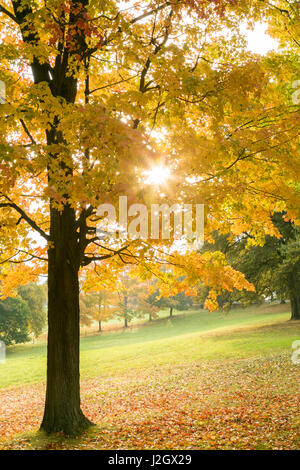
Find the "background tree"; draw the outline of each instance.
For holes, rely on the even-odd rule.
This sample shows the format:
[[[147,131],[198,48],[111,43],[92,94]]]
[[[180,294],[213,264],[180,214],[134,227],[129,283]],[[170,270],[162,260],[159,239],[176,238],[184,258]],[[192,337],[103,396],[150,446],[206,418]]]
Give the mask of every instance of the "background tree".
[[[151,280],[145,281],[139,280],[139,285],[137,291],[137,307],[139,311],[142,315],[148,315],[149,320],[150,322],[154,319],[158,318],[159,308],[156,302],[156,298],[157,296],[155,292],[155,286],[156,282]]]
[[[98,326],[99,332],[102,331],[102,322],[106,322],[112,319],[115,315],[112,304],[113,300],[113,296],[111,292],[107,290],[103,289],[102,290],[94,294],[95,298],[95,304],[96,308],[94,311],[93,318],[98,322]]]
[[[122,273],[116,284],[116,289],[114,294],[111,298],[114,314],[118,317],[123,320],[124,324],[124,329],[128,327],[133,318],[141,318],[145,313],[139,303],[139,291],[138,278],[131,278],[127,270]]]
[[[232,266],[242,272],[255,287],[255,292],[224,292],[218,298],[218,304],[224,308],[230,308],[233,302],[240,302],[244,305],[261,302],[267,297],[283,299],[290,299],[291,305],[291,319],[296,320],[300,318],[299,288],[300,282],[299,274],[300,262],[300,235],[298,227],[282,213],[275,213],[271,218],[278,231],[278,237],[267,236],[261,245],[251,245],[252,240],[251,233],[246,233],[235,239],[227,235],[214,234],[214,244],[207,244],[203,249],[212,250],[219,250],[223,252]],[[207,289],[201,289],[203,299],[207,294]]]
[[[31,332],[36,338],[41,335],[46,325],[47,319],[47,309],[46,311],[47,298],[46,285],[41,285],[32,282],[28,284],[23,285],[18,288],[18,293],[23,300],[27,303],[28,309],[30,313],[28,323],[29,332]]]
[[[239,268],[256,287],[258,295],[266,297],[275,295],[280,299],[289,298],[291,303],[291,319],[300,319],[299,287],[300,283],[300,238],[299,229],[281,213],[278,213],[273,215],[273,221],[280,234],[280,238],[267,236],[263,246],[255,246],[246,248],[247,237],[240,242],[240,255],[236,254],[235,268],[238,264]],[[236,250],[238,245],[235,245]]]
[[[0,301],[0,340],[4,341],[7,346],[12,344],[29,342],[30,340],[28,325],[30,318],[30,312],[27,303],[19,297],[14,298],[8,298]]]
[[[101,332],[102,330],[102,322],[107,322],[115,316],[115,312],[112,304],[114,296],[108,289],[102,289],[97,292],[92,292],[81,295],[80,300],[80,313],[81,323],[85,325],[90,326],[95,320],[98,324],[98,331]]]
[[[176,296],[164,297],[159,298],[156,302],[156,306],[157,305],[161,308],[169,308],[169,314],[170,318],[172,318],[174,309],[180,311],[187,310],[192,306],[193,302],[192,297],[185,294],[185,292],[179,292]]]

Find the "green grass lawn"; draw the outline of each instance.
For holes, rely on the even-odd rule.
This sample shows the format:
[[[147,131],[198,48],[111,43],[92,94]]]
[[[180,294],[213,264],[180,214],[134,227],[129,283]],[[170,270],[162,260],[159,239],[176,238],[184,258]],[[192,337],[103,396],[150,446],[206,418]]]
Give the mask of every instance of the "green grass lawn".
[[[289,305],[269,305],[244,309],[235,309],[226,315],[218,312],[210,313],[203,311],[190,311],[179,314],[172,319],[164,318],[141,326],[137,326],[124,330],[91,335],[81,339],[81,378],[97,376],[112,375],[136,368],[143,369],[158,365],[192,361],[207,358],[245,357],[278,350],[290,350],[292,341],[299,338],[299,327],[286,324],[284,329],[278,326],[290,318]],[[8,348],[6,364],[0,365],[0,388],[43,381],[45,380],[46,357],[46,345],[45,340],[36,344],[19,345]]]
[[[20,345],[8,348],[6,364],[0,365],[0,449],[297,449],[300,445],[300,423],[299,418],[300,398],[299,389],[300,367],[291,362],[291,346],[293,341],[300,338],[300,323],[290,321],[289,305],[267,305],[233,310],[226,316],[218,312],[190,311],[178,314],[172,319],[166,318],[166,311],[159,320],[130,328],[86,336],[81,339],[81,390],[83,411],[97,426],[77,439],[68,439],[59,435],[50,437],[37,432],[42,417],[45,392],[46,353],[45,338],[34,344]]]

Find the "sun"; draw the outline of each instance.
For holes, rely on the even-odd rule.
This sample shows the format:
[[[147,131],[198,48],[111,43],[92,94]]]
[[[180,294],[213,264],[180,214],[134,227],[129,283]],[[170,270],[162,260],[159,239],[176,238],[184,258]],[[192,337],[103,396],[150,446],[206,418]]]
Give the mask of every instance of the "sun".
[[[160,185],[166,182],[168,179],[170,175],[170,169],[167,167],[161,165],[159,166],[154,167],[149,171],[145,172],[145,182],[148,184],[156,185]]]

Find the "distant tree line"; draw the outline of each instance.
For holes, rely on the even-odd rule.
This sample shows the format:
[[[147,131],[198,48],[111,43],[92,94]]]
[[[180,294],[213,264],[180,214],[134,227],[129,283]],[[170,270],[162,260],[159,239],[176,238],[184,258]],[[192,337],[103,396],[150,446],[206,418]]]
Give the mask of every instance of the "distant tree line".
[[[97,291],[86,292],[82,291],[80,297],[80,320],[82,326],[90,326],[97,321],[98,325],[98,330],[102,332],[102,324],[112,319],[122,320],[124,328],[127,328],[133,319],[148,317],[149,322],[158,318],[159,311],[165,309],[169,309],[169,317],[172,318],[175,310],[181,311],[186,310],[191,307],[193,303],[191,297],[186,296],[184,292],[180,292],[174,296],[166,297],[161,296],[159,289],[157,289],[155,281],[147,281],[136,278],[132,278],[125,273],[122,274],[114,289],[100,289]]]

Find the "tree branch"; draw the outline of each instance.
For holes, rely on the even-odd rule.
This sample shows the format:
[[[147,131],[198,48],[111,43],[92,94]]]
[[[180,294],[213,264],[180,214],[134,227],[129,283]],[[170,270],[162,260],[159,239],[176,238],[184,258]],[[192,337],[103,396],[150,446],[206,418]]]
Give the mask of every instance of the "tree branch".
[[[11,12],[1,5],[0,6],[0,13],[3,13],[13,20],[15,22],[18,24],[19,24],[18,20],[17,19],[12,12]]]
[[[20,121],[23,128],[26,134],[29,138],[31,140],[32,144],[36,145],[36,141],[35,140],[28,129],[27,126],[22,118],[21,117]]]
[[[153,14],[158,12],[171,5],[171,2],[168,1],[154,9],[151,10],[142,14],[135,18],[130,21],[131,24],[133,24]]]
[[[6,196],[4,196],[5,198],[9,200],[9,202],[5,203],[0,203],[0,208],[5,208],[10,207],[16,210],[27,223],[44,238],[48,241],[50,240],[50,236],[45,233],[36,223],[36,222],[29,217],[21,208],[14,203]]]
[[[105,89],[122,83],[127,82],[137,77],[140,74],[136,74],[135,76],[127,78],[128,79],[123,79],[116,82],[105,85],[92,90],[93,91],[89,91],[89,95],[99,90]]]
[[[16,249],[17,252],[13,255],[6,259],[2,261],[0,261],[0,265],[5,263],[20,264],[25,263],[33,260],[34,259],[38,259],[46,262],[49,261],[45,258],[43,258],[28,252],[23,250]],[[31,256],[27,259],[15,261],[13,260],[19,253],[23,253],[29,255],[27,256]]]
[[[83,266],[87,266],[89,264],[94,261],[102,261],[102,260],[111,258],[117,255],[118,256],[120,256],[120,253],[127,249],[128,247],[128,245],[121,248],[117,250],[110,249],[103,246],[103,247],[99,244],[95,243],[95,241],[92,242],[99,246],[109,251],[110,253],[103,255],[95,256],[97,255],[90,256],[90,257],[85,255],[82,262]],[[126,256],[131,256],[129,255],[128,255]]]

